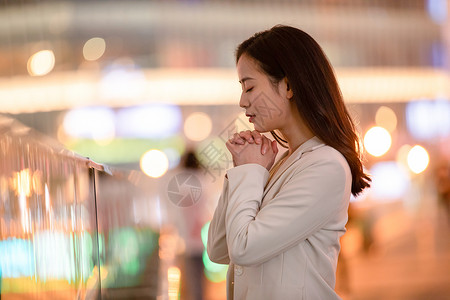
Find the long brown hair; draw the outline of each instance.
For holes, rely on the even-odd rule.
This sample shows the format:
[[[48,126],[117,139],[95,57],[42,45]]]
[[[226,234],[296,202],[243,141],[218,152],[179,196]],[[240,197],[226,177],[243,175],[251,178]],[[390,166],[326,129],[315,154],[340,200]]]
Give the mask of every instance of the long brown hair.
[[[293,99],[302,118],[313,133],[328,145],[339,151],[346,159],[350,167],[352,175],[352,194],[356,196],[365,188],[370,186],[371,179],[364,172],[361,160],[359,138],[352,120],[347,110],[332,67],[320,46],[311,36],[299,29],[288,26],[278,25],[268,30],[257,33],[239,45],[236,51],[236,63],[244,53],[254,59],[262,70],[268,75],[272,82],[277,83],[286,77],[293,92]],[[283,146],[284,140],[274,132],[272,132],[275,139]]]

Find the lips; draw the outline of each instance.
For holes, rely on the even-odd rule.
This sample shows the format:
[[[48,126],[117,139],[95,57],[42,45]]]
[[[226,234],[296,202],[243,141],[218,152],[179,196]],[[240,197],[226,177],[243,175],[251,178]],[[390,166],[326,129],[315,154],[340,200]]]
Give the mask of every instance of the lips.
[[[249,117],[249,122],[251,122],[251,124],[256,115],[252,114],[246,113],[246,116]]]

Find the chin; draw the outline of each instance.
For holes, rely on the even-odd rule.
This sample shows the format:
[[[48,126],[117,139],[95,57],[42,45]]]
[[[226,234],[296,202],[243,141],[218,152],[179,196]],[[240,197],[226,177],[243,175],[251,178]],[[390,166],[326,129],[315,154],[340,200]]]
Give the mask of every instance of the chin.
[[[276,129],[271,126],[271,124],[267,124],[266,122],[258,122],[259,120],[257,122],[253,122],[253,124],[254,130],[255,130],[260,133],[264,133],[269,132]]]
[[[263,128],[259,126],[255,125],[254,128],[254,130],[260,133],[264,133],[272,131],[271,130],[264,128]]]

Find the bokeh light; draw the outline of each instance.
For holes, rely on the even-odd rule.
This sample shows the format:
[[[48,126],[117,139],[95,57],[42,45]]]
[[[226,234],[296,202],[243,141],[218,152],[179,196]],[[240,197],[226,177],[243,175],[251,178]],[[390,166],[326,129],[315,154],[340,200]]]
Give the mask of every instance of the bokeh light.
[[[170,267],[167,271],[167,276],[168,286],[169,300],[178,300],[180,297],[180,290],[181,272],[179,268],[175,267]]]
[[[122,272],[132,275],[136,275],[140,270],[141,266],[139,264],[139,238],[135,229],[127,227],[123,227],[111,231],[109,235],[109,239],[108,243],[113,260],[117,263]]]
[[[406,109],[406,124],[409,132],[416,140],[432,140],[441,137],[446,137],[450,135],[450,101],[447,99],[438,99],[433,101],[425,99],[421,100],[413,101],[407,104]]]
[[[408,165],[411,171],[417,174],[418,174],[424,171],[427,167],[429,163],[429,157],[428,153],[424,147],[417,145],[413,147],[412,147],[408,154],[407,159]]]
[[[428,13],[433,21],[439,24],[444,24],[447,18],[448,6],[448,0],[427,0],[426,3],[426,8],[428,12]]]
[[[49,50],[41,50],[30,57],[28,61],[27,66],[28,73],[32,76],[42,76],[47,74],[52,71],[55,65],[55,57],[53,51]]]
[[[89,39],[84,45],[83,48],[83,55],[85,59],[89,61],[93,61],[98,59],[103,56],[104,53],[106,48],[106,44],[104,39],[102,38],[97,37]]]
[[[35,274],[36,261],[36,256],[31,255],[29,254],[34,252],[33,247],[34,249],[33,243],[29,240],[19,239],[14,237],[6,240],[0,241],[0,267],[2,270],[2,274],[1,274],[3,278],[10,278],[29,277]]]
[[[181,126],[181,121],[182,117],[180,108],[177,105],[158,103],[146,105],[131,107],[120,109],[117,113],[117,135],[120,136],[130,138],[165,138],[173,135],[177,133]]]
[[[37,232],[34,238],[33,245],[36,262],[36,276],[45,282],[47,280],[52,278],[65,279],[69,281],[74,280],[76,276],[74,270],[70,266],[76,250],[73,247],[69,247],[74,244],[74,236],[60,231],[45,230]]]
[[[98,141],[111,140],[115,135],[115,115],[113,109],[106,107],[84,107],[71,110],[64,116],[63,126],[66,133],[73,138],[82,138],[93,139]]]
[[[228,265],[220,264],[215,263],[211,261],[208,255],[206,250],[205,250],[203,252],[202,258],[204,266],[204,272],[207,279],[213,282],[220,282],[226,280],[226,274],[228,269]],[[201,237],[204,247],[206,249],[207,245],[208,232],[210,224],[208,221],[201,229]]]
[[[212,123],[211,119],[207,114],[200,112],[196,112],[189,115],[186,119],[184,125],[184,132],[187,138],[193,141],[201,141],[205,139],[210,135],[212,128]]]
[[[168,290],[169,300],[178,300],[180,295],[179,296],[180,288],[181,272],[179,268],[175,267],[169,267],[168,270]]]
[[[133,59],[125,58],[116,62],[105,68],[105,71],[100,82],[100,98],[111,101],[118,101],[118,103],[124,103],[121,101],[128,100],[131,102],[146,97],[145,92],[145,88],[147,84],[147,80],[144,73],[138,66],[134,64]]]
[[[50,196],[48,188],[48,186],[49,185],[45,184],[45,192],[44,196],[45,200],[45,207],[47,212],[49,212],[51,208]]]
[[[392,141],[391,136],[387,130],[379,126],[375,126],[367,131],[364,137],[364,146],[367,152],[372,155],[377,157],[381,156],[387,152],[390,148]]]
[[[375,121],[377,125],[384,128],[388,131],[392,133],[396,128],[397,126],[397,117],[394,111],[390,108],[386,106],[381,106],[377,111],[375,117]]]
[[[147,175],[151,177],[156,178],[160,177],[166,173],[168,169],[169,165],[169,161],[165,153],[159,150],[153,149],[143,154],[140,161],[140,167],[143,172]]]
[[[372,199],[379,201],[387,201],[398,200],[405,195],[410,185],[410,180],[409,175],[406,169],[400,165],[395,162],[391,161],[387,161],[385,162],[380,162],[376,164],[371,168],[370,173],[372,176],[371,193]]]

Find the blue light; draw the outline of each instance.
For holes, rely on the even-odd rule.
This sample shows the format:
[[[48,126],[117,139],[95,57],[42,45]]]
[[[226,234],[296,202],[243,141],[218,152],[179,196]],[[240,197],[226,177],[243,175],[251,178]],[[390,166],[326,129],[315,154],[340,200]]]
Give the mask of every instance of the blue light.
[[[429,0],[426,2],[426,6],[428,13],[433,21],[439,24],[441,24],[445,22],[447,18],[447,1],[449,0]]]
[[[386,162],[380,162],[376,164],[371,168],[370,173],[372,176],[371,193],[372,199],[380,201],[386,201],[399,200],[404,196],[410,185],[410,180],[408,172],[401,166],[395,162],[391,161]]]
[[[421,100],[408,103],[406,107],[406,121],[408,130],[413,137],[419,140],[430,140],[441,137],[446,137],[450,135],[450,101],[446,99],[439,99],[434,101],[426,100]]]
[[[444,44],[440,41],[436,41],[431,44],[431,63],[433,67],[438,68],[442,68],[446,66],[447,62],[446,48]]]
[[[35,267],[33,249],[32,243],[28,240],[17,239],[13,238],[8,239],[0,242],[0,269],[2,270],[2,274],[3,278],[7,278],[30,277],[35,273]]]
[[[165,104],[150,104],[148,105],[121,109],[117,113],[117,134],[120,136],[130,138],[164,138],[169,137],[177,133],[180,129],[182,121],[181,111],[177,105]]]
[[[115,118],[114,111],[108,107],[84,107],[80,108],[77,108],[70,111],[64,116],[64,128],[67,134],[75,138],[100,139],[109,139],[114,137],[115,129]]]

